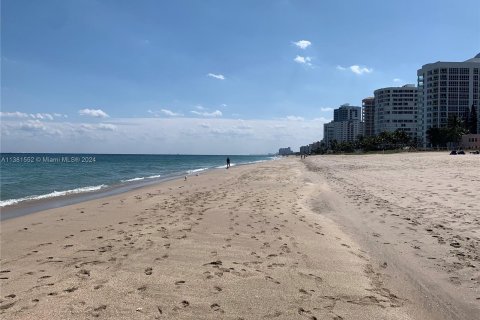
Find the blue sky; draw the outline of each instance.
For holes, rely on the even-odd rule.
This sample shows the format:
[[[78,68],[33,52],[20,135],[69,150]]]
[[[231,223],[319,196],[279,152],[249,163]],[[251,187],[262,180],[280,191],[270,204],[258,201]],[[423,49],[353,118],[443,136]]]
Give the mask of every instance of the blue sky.
[[[439,61],[463,61],[480,52],[480,7],[476,1],[339,1],[90,1],[47,0],[43,1],[3,0],[1,9],[2,151],[103,152],[192,153],[194,144],[195,153],[245,153],[272,152],[283,146],[298,147],[322,138],[323,123],[332,118],[332,109],[344,103],[358,105],[377,88],[416,82],[416,70],[424,64]]]

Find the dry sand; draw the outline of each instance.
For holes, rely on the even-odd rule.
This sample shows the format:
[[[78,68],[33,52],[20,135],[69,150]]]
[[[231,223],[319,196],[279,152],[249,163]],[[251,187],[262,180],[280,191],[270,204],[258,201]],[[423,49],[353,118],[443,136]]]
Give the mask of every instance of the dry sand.
[[[37,213],[1,222],[0,311],[3,319],[375,319],[474,319],[478,311],[479,210],[480,158],[471,156],[454,157],[432,154],[309,157],[305,160],[295,158],[210,172],[184,180],[172,181],[110,197]]]
[[[450,156],[446,153],[406,153],[402,154],[312,157],[304,161],[307,169],[316,174],[316,183],[323,184],[321,196],[311,202],[317,211],[337,222],[352,239],[384,268],[385,283],[401,295],[415,299],[415,303],[427,310],[433,310],[437,319],[480,319],[480,157],[472,155],[460,156]]]

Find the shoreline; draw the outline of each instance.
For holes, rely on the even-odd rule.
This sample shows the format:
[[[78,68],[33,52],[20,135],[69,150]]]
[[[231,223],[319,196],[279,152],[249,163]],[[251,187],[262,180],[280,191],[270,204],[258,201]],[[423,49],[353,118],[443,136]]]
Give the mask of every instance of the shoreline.
[[[39,199],[30,199],[22,200],[13,204],[0,207],[0,221],[8,220],[46,210],[63,207],[88,201],[116,195],[162,183],[186,177],[197,176],[201,174],[216,170],[222,169],[219,166],[217,167],[193,169],[186,172],[181,172],[169,174],[161,177],[150,179],[147,178],[126,180],[112,185],[107,185],[103,188],[96,190],[80,192],[75,192],[55,196],[45,197],[50,194],[30,196],[28,197],[43,197]],[[270,161],[274,161],[275,159],[233,164],[232,167],[241,166]],[[73,191],[71,190],[66,190],[61,192]],[[19,199],[8,199],[7,201]]]

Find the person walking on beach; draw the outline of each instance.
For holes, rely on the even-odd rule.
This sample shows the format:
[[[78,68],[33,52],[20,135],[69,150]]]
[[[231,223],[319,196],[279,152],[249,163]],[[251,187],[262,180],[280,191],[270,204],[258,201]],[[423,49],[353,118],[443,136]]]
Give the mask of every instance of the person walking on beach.
[[[226,168],[228,169],[230,166],[230,160],[228,156],[226,160],[227,166]]]

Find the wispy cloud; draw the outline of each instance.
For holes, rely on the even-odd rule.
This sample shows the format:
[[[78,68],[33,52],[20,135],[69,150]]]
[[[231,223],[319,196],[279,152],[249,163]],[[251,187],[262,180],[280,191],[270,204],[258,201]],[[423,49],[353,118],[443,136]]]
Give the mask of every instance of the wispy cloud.
[[[53,120],[53,116],[51,114],[45,113],[35,113],[37,114],[32,114],[31,116],[36,119],[45,120]]]
[[[198,115],[204,117],[222,117],[222,112],[218,110],[216,110],[212,112],[203,111],[205,112],[193,111],[190,112],[193,114]]]
[[[403,82],[403,80],[399,78],[395,78],[394,77],[393,82],[398,83]]]
[[[150,110],[146,111],[156,117],[164,116],[175,117],[179,117],[184,115],[182,113],[178,113],[168,109],[161,109],[160,111],[152,110],[148,109]]]
[[[99,152],[118,153],[119,151],[131,153],[150,153],[154,150],[163,153],[204,153],[219,154],[232,153],[241,154],[271,152],[276,151],[280,147],[289,146],[295,149],[310,141],[316,141],[322,139],[323,125],[328,119],[303,119],[295,115],[288,118],[266,120],[254,119],[244,120],[236,119],[193,117],[193,113],[191,117],[181,117],[111,118],[107,121],[96,123],[84,123],[61,121],[45,121],[28,118],[21,119],[7,118],[3,119],[0,127],[2,136],[2,152]],[[297,134],[299,129],[303,131],[301,135]]]
[[[305,56],[307,57],[297,55],[294,60],[296,62],[300,64],[302,64],[310,66],[312,65],[311,62],[311,57]]]
[[[83,116],[88,116],[98,118],[106,118],[110,116],[102,110],[100,109],[91,109],[85,108],[87,109],[82,109],[78,111],[79,114]]]
[[[362,67],[358,65],[353,65],[349,67],[345,67],[338,65],[337,65],[336,69],[341,71],[345,71],[348,70],[358,75],[361,75],[371,73],[373,72],[373,69],[371,68],[366,67]]]
[[[334,108],[328,107],[322,107],[320,110],[323,112],[330,112],[334,110]]]
[[[28,120],[28,121],[21,123],[19,129],[26,131],[44,131],[46,130],[46,126],[39,120]]]
[[[310,41],[306,40],[299,40],[301,41],[293,42],[293,44],[302,49],[306,49],[308,47],[312,44]]]
[[[183,116],[183,114],[174,112],[170,110],[166,109],[162,109],[159,111],[165,115],[174,117],[172,116]]]
[[[97,128],[101,130],[108,131],[115,131],[117,128],[117,126],[113,124],[107,123],[101,123],[97,125]]]
[[[0,112],[0,116],[2,117],[17,118],[29,118],[29,115],[26,113],[16,111],[14,112]]]
[[[226,79],[224,75],[220,74],[218,74],[208,73],[207,76],[210,77],[221,80],[225,80]]]
[[[303,117],[290,115],[291,116],[287,116],[286,119],[286,120],[293,121],[304,121],[305,119]]]
[[[350,70],[354,73],[360,75],[364,74],[365,73],[371,73],[373,72],[373,68],[361,67],[357,65],[352,65],[351,67],[350,65]]]
[[[29,114],[22,112],[17,111],[13,112],[0,112],[0,116],[10,118],[25,119],[29,118],[33,119],[46,120],[54,120],[54,117],[66,117],[65,115],[61,115],[56,113],[52,115],[53,114],[45,113],[40,113],[32,114],[34,113]]]
[[[91,131],[99,130],[102,131],[113,131],[117,130],[117,126],[113,124],[109,123],[90,124],[86,124],[82,123],[83,124],[80,124],[78,129],[81,131],[86,131],[84,130]]]

